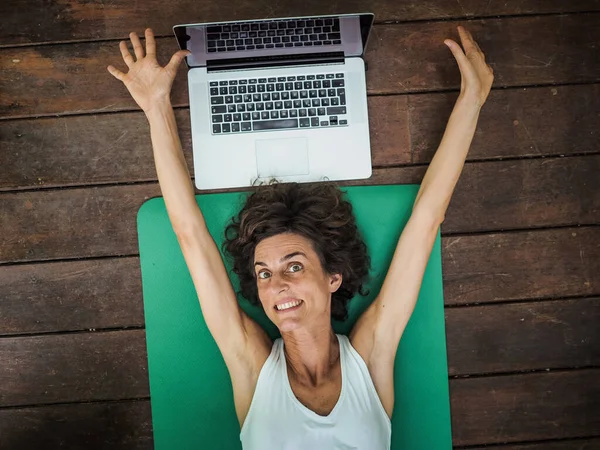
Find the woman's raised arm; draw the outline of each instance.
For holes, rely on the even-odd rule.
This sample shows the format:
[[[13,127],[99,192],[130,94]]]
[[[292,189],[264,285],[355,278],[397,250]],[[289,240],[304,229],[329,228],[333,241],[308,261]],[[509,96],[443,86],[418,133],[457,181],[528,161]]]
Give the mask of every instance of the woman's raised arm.
[[[125,41],[120,41],[120,48],[123,59],[129,70],[126,74],[110,65],[107,70],[116,78],[122,81],[134,99],[146,115],[149,122],[155,163],[159,183],[173,228],[177,232],[195,222],[203,222],[203,218],[196,203],[194,190],[189,172],[182,150],[170,97],[171,88],[179,65],[189,51],[181,50],[174,54],[169,63],[163,68],[157,62],[154,35],[148,28],[145,32],[146,46],[145,52],[137,33],[131,32],[130,37],[136,58],[135,62],[128,49]]]
[[[202,214],[196,202],[194,189],[183,153],[170,100],[171,87],[178,67],[187,51],[176,52],[164,68],[157,63],[154,36],[149,28],[145,31],[146,45],[145,53],[137,34],[131,32],[130,37],[137,61],[133,59],[124,40],[119,45],[125,63],[129,69],[128,74],[108,65],[108,72],[123,82],[135,100],[145,113],[150,125],[154,158],[159,182],[171,223],[181,248],[196,289],[205,321],[229,368],[236,392],[247,392],[247,358],[253,358],[256,353],[267,354],[270,350],[270,340],[264,331],[240,308],[217,246],[208,231]],[[248,397],[241,393],[236,399]]]

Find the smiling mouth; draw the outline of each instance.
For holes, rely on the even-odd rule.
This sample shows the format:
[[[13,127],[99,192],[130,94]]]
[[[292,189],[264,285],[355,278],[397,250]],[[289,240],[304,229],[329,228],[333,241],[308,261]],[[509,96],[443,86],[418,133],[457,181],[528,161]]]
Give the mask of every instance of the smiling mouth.
[[[302,306],[303,302],[302,300],[298,300],[298,301],[289,302],[282,304],[274,306],[275,311],[279,313],[291,311],[295,310]]]

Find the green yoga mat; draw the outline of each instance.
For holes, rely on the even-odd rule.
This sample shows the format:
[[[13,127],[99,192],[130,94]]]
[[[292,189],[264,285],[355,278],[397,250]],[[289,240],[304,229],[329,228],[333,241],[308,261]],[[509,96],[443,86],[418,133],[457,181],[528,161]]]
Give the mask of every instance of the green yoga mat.
[[[156,450],[240,449],[239,426],[235,413],[231,383],[224,361],[203,319],[194,286],[166,212],[163,198],[154,198],[144,203],[138,213],[138,232],[143,290],[154,441]],[[392,449],[412,450],[431,449],[436,450],[452,448],[441,263],[440,235],[438,231],[416,307],[400,342],[395,363],[395,407],[392,419]],[[379,291],[392,258],[400,234],[409,218],[419,185],[391,185],[342,188],[353,205],[358,225],[368,247],[372,262],[372,282],[366,286],[371,291],[368,297],[357,296],[350,302],[348,322],[332,324],[336,333],[348,334],[360,314],[372,301]],[[197,195],[196,199],[204,215],[209,230],[220,249],[224,238],[224,227],[240,209],[248,192]],[[260,309],[241,299],[241,307],[264,327],[272,339],[279,336],[277,329]],[[234,290],[239,291],[238,279],[232,274]]]

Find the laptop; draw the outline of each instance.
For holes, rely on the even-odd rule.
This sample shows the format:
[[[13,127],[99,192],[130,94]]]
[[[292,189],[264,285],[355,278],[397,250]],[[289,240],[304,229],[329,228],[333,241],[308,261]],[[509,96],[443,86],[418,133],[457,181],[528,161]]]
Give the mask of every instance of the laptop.
[[[307,182],[361,179],[370,178],[372,171],[368,121],[364,53],[373,20],[372,13],[177,25],[173,29],[180,48],[192,52],[187,58],[189,94],[195,185],[200,190],[247,187],[270,182],[274,179],[280,182]]]

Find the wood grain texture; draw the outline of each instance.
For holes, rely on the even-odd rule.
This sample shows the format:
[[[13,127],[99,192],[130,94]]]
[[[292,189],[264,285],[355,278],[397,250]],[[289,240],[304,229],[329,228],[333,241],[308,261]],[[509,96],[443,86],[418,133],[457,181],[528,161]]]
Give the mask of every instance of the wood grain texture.
[[[565,159],[555,158],[468,164],[464,169],[442,227],[444,233],[454,233],[562,225],[580,225],[600,222],[600,156],[581,156]],[[34,261],[63,258],[126,255],[137,254],[136,216],[138,210],[147,199],[161,195],[158,183],[99,187],[77,189],[32,191],[0,194],[0,210],[5,212],[0,218],[0,229],[5,230],[0,237],[0,262]],[[342,182],[341,186],[420,183],[425,167],[378,169],[371,179],[354,182]]]
[[[128,113],[89,115],[70,117],[0,121],[0,139],[4,151],[0,152],[0,167],[4,167],[4,175],[0,180],[0,190],[40,187],[72,186],[133,181],[157,181],[147,121],[143,113]],[[600,118],[600,84],[493,91],[481,114],[467,160],[580,154],[598,152],[596,128]],[[456,99],[456,94],[422,94],[424,95],[372,96],[368,98],[372,160],[373,167],[429,163],[437,150]],[[194,175],[189,110],[176,110],[179,132],[189,169]]]
[[[7,18],[0,31],[0,45],[28,44],[42,42],[90,39],[111,39],[123,37],[133,30],[140,32],[146,27],[152,27],[157,34],[168,35],[172,33],[171,27],[176,24],[213,21],[226,21],[313,15],[354,13],[366,11],[374,13],[376,21],[399,21],[430,20],[477,16],[481,17],[526,14],[559,13],[600,10],[600,3],[596,0],[578,0],[566,2],[558,0],[548,0],[541,3],[534,0],[495,2],[484,2],[473,0],[463,0],[459,2],[448,2],[436,0],[429,0],[418,2],[396,2],[389,0],[351,0],[340,3],[330,3],[313,0],[298,2],[289,0],[272,3],[264,1],[240,2],[228,1],[222,2],[182,0],[167,3],[155,0],[147,0],[142,5],[124,0],[115,0],[108,4],[93,2],[80,2],[72,0],[55,0],[46,2],[42,10],[34,0],[7,0],[0,5],[0,16]]]
[[[0,407],[82,401],[116,400],[149,396],[145,329],[109,332],[64,334],[24,337],[8,337],[0,339],[0,358],[3,362],[0,372]]]
[[[467,304],[491,302],[501,300],[514,300],[544,298],[560,298],[564,296],[600,295],[600,227],[571,228],[443,238],[442,243],[442,260],[444,279],[444,290],[447,304]]]
[[[0,70],[5,74],[0,79],[0,118],[10,118],[137,109],[136,105],[122,84],[111,76],[105,68],[111,63],[124,69],[116,41],[17,48],[0,49]],[[600,28],[596,26],[600,13],[577,15],[521,17],[470,21],[468,27],[484,52],[495,73],[494,87],[555,83],[592,83],[600,80],[600,59],[596,57],[596,45],[600,38]],[[369,67],[367,74],[367,85],[369,94],[424,92],[434,90],[460,88],[460,73],[453,55],[443,43],[444,38],[458,39],[456,27],[459,22],[447,21],[375,26],[366,57]],[[188,105],[186,71],[182,66],[173,86],[172,99],[174,105]],[[174,38],[157,39],[159,62],[165,64],[177,47]]]
[[[446,305],[482,304],[502,301],[567,296],[587,296],[600,294],[600,230],[594,227],[442,238],[443,260],[444,296]],[[141,281],[138,257],[124,258],[109,258],[96,261],[73,261],[6,266],[0,270],[0,285],[4,286],[4,295],[1,309],[3,320],[0,324],[0,335],[4,335],[143,326]],[[448,325],[448,337],[454,331]],[[586,360],[576,365],[587,365]],[[461,324],[458,333],[464,332]]]
[[[600,387],[596,381],[600,375],[598,368],[574,371],[450,380],[453,445],[470,445],[519,442],[548,439],[565,439],[583,436],[594,436],[600,424]],[[11,449],[60,448],[106,448],[103,443],[113,444],[109,448],[151,448],[150,415],[149,401],[76,404],[32,408],[0,410],[0,443],[8,442]],[[578,438],[579,447],[562,442],[541,447],[517,445],[514,450],[538,449],[567,450],[580,447],[587,442]],[[598,439],[588,439],[593,445]]]
[[[506,443],[550,439],[562,439],[576,437],[595,436],[600,428],[600,383],[597,382],[600,377],[600,369],[583,369],[575,371],[541,373],[470,379],[455,379],[450,382],[453,440],[454,445],[474,445],[482,443]]]
[[[531,443],[512,445],[505,445],[503,444],[480,447],[469,447],[469,450],[592,450],[600,447],[600,438],[593,437],[589,438],[584,438],[551,442],[553,441],[546,441],[538,443]]]
[[[492,373],[538,369],[570,368],[581,366],[600,366],[600,297],[585,299],[529,302],[524,304],[512,304],[490,305],[461,308],[447,308],[445,312],[449,372],[450,376],[468,373]]]
[[[141,275],[138,257],[74,261],[5,266],[0,271],[0,284],[2,291],[0,335],[86,330],[113,328],[142,327],[144,323]]]
[[[85,449],[90,450],[153,450],[152,424],[150,402],[146,401],[127,401],[107,403],[86,403],[0,410],[0,448],[15,450]]]
[[[513,305],[493,305],[446,309],[446,320],[449,375],[463,377],[485,374],[557,369],[598,365],[600,361],[600,332],[597,325],[600,314],[600,299],[594,298]],[[0,356],[4,362],[0,367],[0,408],[31,405],[127,399],[149,396],[145,330],[119,331],[32,336],[7,337],[0,339]]]

